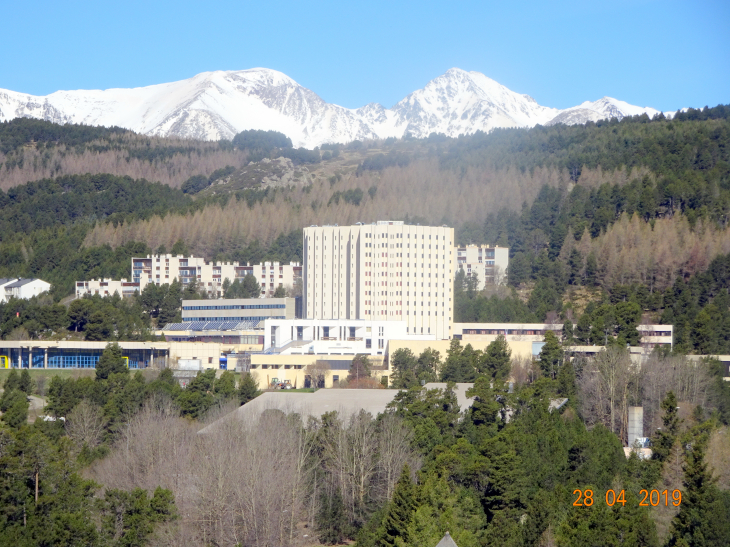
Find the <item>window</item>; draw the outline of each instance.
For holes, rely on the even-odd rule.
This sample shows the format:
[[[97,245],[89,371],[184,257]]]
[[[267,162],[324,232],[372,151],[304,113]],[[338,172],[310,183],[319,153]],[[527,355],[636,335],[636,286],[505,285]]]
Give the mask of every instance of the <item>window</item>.
[[[372,347],[372,340],[368,338],[368,339],[365,340],[366,344],[366,349],[371,349]]]

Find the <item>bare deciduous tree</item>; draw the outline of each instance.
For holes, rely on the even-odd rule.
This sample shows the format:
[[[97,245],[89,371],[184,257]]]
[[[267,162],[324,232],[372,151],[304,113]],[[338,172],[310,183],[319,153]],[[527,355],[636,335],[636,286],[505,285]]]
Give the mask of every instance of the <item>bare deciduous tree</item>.
[[[101,441],[104,431],[105,422],[102,409],[97,405],[91,403],[84,399],[76,405],[66,417],[65,426],[66,431],[69,437],[76,443],[79,448],[85,445],[91,448],[96,447]]]
[[[334,413],[326,420],[310,419],[305,426],[299,416],[272,409],[244,418],[231,414],[199,432],[199,425],[181,418],[163,397],[149,403],[122,431],[111,455],[95,465],[89,473],[109,488],[141,487],[151,491],[158,485],[172,490],[182,519],[164,526],[156,539],[156,544],[169,546],[218,545],[244,545],[258,547],[285,547],[296,543],[299,523],[312,520],[317,510],[317,494],[323,488],[342,492],[351,519],[361,522],[368,517],[370,502],[384,503],[391,494],[404,462],[408,462],[415,471],[421,463],[410,445],[410,429],[397,417],[388,415],[378,422],[368,413],[362,412],[343,421]]]
[[[411,470],[416,471],[420,468],[420,462],[412,450],[411,445],[413,435],[411,429],[404,423],[403,419],[393,414],[389,413],[383,416],[378,425],[378,455],[377,480],[374,490],[374,496],[381,504],[391,499],[395,485],[405,464],[408,464]]]
[[[579,381],[582,393],[583,412],[588,422],[596,423],[601,422],[612,431],[618,434],[620,438],[625,439],[630,383],[638,380],[639,367],[633,366],[628,351],[623,348],[611,347],[602,351],[583,368]]]
[[[511,360],[511,378],[516,384],[521,385],[534,382],[541,375],[539,366],[535,360],[530,356],[524,355],[518,355]]]
[[[312,387],[319,388],[323,388],[326,384],[326,379],[331,375],[331,368],[329,364],[322,360],[317,360],[307,366],[305,370],[307,375],[311,378]]]
[[[646,362],[642,364],[642,390],[644,411],[645,431],[647,435],[652,433],[656,428],[661,426],[661,402],[669,391],[673,391],[680,404],[705,407],[710,403],[709,399],[712,376],[708,366],[705,362],[692,360],[679,356],[663,356],[654,354],[649,357]]]

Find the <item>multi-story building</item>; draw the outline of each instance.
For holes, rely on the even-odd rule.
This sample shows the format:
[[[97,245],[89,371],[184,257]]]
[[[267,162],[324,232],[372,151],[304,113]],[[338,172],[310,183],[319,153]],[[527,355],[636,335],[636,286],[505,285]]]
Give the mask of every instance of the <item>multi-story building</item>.
[[[509,263],[509,248],[496,246],[468,245],[456,248],[456,273],[462,268],[468,277],[477,276],[477,290],[482,290],[488,285],[497,285],[507,283],[507,271]]]
[[[441,339],[450,338],[453,319],[454,229],[446,226],[436,227],[405,224],[401,221],[380,221],[372,224],[359,224],[352,226],[314,226],[304,229],[303,244],[304,257],[303,278],[304,292],[303,313],[309,319],[348,319],[406,321],[406,335],[429,334]]]
[[[227,299],[205,300],[182,300],[182,318],[183,322],[221,321],[225,322],[238,321],[263,321],[267,319],[295,319],[295,298],[268,298],[266,299]]]
[[[223,282],[227,279],[231,282],[242,279],[247,275],[255,275],[261,286],[261,297],[272,296],[277,287],[292,288],[301,276],[302,268],[299,263],[280,264],[279,262],[265,262],[259,265],[243,264],[236,262],[206,262],[204,258],[177,256],[166,254],[132,258],[132,281],[138,284],[138,290],[142,291],[148,283],[162,284],[170,283],[177,278],[184,286],[194,280],[213,297],[221,297]]]
[[[435,340],[436,335],[423,335],[407,334],[407,322],[382,319],[362,320],[334,319],[295,319],[293,320],[266,320],[264,330],[264,352],[288,355],[320,354],[325,355],[345,355],[354,356],[359,354],[376,355],[384,355],[390,339]]]

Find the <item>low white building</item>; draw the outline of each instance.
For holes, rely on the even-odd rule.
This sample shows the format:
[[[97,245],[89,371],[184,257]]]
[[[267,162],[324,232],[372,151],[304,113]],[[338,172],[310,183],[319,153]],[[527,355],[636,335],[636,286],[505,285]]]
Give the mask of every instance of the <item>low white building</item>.
[[[466,341],[471,340],[492,341],[501,335],[505,337],[507,341],[522,341],[543,342],[546,331],[552,331],[561,339],[563,324],[529,323],[454,323],[454,336]],[[658,345],[673,347],[673,325],[662,325],[648,324],[646,325],[638,325],[637,329],[641,337],[640,346],[650,349]]]
[[[384,355],[389,340],[394,339],[425,340],[436,340],[435,335],[416,335],[407,333],[407,321],[331,319],[295,319],[291,320],[265,320],[264,325],[264,353],[291,355],[313,354],[320,355],[355,355],[359,354]]]
[[[51,284],[39,279],[31,278],[26,279],[20,278],[4,279],[0,280],[0,298],[2,298],[2,302],[6,302],[11,298],[24,299],[28,299],[41,294],[50,290]]]
[[[480,245],[467,245],[455,248],[456,262],[456,273],[462,268],[468,277],[476,276],[478,281],[477,290],[482,290],[488,285],[498,285],[507,283],[507,272],[509,264],[509,248],[505,247]]]

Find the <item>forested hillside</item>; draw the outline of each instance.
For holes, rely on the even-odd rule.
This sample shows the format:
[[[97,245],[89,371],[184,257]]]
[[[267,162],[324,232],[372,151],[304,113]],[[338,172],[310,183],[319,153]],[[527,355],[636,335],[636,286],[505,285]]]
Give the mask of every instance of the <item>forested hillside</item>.
[[[249,374],[201,372],[182,390],[170,371],[131,374],[124,365],[121,349],[110,343],[93,375],[35,383],[28,371],[7,374],[1,404],[0,497],[7,509],[0,520],[0,539],[24,545],[59,545],[82,536],[84,545],[225,545],[238,542],[255,547],[337,545],[353,538],[358,546],[434,546],[448,530],[460,547],[623,545],[650,547],[681,545],[720,547],[730,542],[730,478],[724,469],[730,453],[730,389],[717,375],[717,362],[689,362],[675,356],[656,356],[640,370],[631,365],[627,350],[614,347],[594,360],[570,359],[559,350],[544,349],[541,361],[529,364],[511,358],[507,344],[499,339],[481,353],[454,340],[445,357],[429,349],[418,357],[403,349],[393,355],[396,387],[404,388],[378,417],[365,412],[349,417],[330,412],[309,419],[272,409],[244,420],[222,416],[259,395]],[[645,404],[647,433],[653,438],[653,458],[625,457],[621,444],[626,438],[625,408],[640,401]],[[454,391],[421,388],[420,379],[463,379],[470,374],[472,407],[460,409]],[[25,422],[28,406],[25,393],[46,393],[49,414],[66,420]],[[568,399],[557,409],[553,401]]]
[[[510,247],[509,284],[521,294],[489,297],[471,292],[456,309],[456,320],[484,320],[500,317],[570,320],[577,325],[587,303],[633,298],[647,319],[660,320],[665,309],[664,294],[680,280],[685,283],[706,271],[714,258],[730,254],[730,124],[726,107],[678,114],[676,119],[638,117],[581,125],[502,130],[453,139],[435,135],[423,140],[410,139],[328,146],[316,151],[295,150],[283,135],[270,132],[244,132],[230,143],[148,140],[121,130],[58,126],[27,120],[3,124],[0,141],[7,159],[39,151],[79,158],[101,142],[107,143],[94,154],[123,153],[158,169],[179,157],[196,165],[183,180],[153,179],[184,188],[182,192],[144,181],[103,175],[64,176],[16,186],[1,195],[0,274],[44,277],[53,283],[56,297],[70,293],[73,280],[105,275],[126,276],[128,252],[115,249],[161,250],[180,249],[212,259],[248,261],[301,259],[300,236],[302,227],[313,224],[344,224],[389,219],[455,226],[458,243],[492,243]],[[212,157],[227,153],[225,164],[197,171],[197,158]],[[19,171],[6,161],[0,172],[0,187]],[[715,297],[713,292],[688,317],[689,325],[677,330],[691,332],[695,314]],[[687,341],[686,350],[698,350],[701,344]],[[269,161],[283,155],[290,165]],[[630,298],[622,287],[633,287]],[[100,171],[93,161],[87,169]]]
[[[159,182],[177,188],[191,176],[199,174],[208,177],[214,171],[227,165],[242,165],[246,160],[249,151],[235,148],[230,142],[207,142],[178,139],[166,139],[143,136],[118,128],[104,128],[75,125],[60,125],[38,120],[22,118],[0,123],[0,189],[5,190],[31,181],[59,176],[92,173],[105,173]]]

